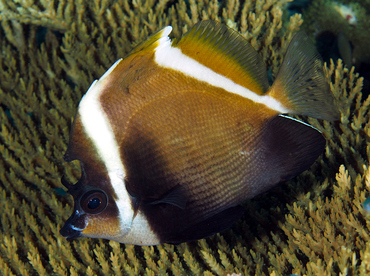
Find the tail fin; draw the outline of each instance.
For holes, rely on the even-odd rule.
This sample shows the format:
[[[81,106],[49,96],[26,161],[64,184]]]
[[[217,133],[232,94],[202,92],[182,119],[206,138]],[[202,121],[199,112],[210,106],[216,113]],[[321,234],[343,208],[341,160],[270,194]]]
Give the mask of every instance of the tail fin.
[[[284,59],[275,81],[268,92],[268,95],[278,100],[282,103],[295,114],[305,115],[319,119],[332,120],[336,120],[340,118],[339,110],[336,105],[328,83],[323,71],[323,63],[321,58],[314,45],[309,40],[307,36],[304,32],[298,32],[291,41]]]

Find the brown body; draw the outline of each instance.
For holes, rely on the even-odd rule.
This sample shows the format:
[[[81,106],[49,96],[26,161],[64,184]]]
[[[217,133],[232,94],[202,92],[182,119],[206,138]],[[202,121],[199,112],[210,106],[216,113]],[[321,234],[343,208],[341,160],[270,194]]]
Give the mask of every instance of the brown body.
[[[68,160],[80,159],[84,173],[79,183],[73,186],[66,184],[76,200],[76,211],[62,230],[62,234],[71,238],[79,236],[101,237],[136,244],[177,243],[205,237],[225,229],[241,216],[242,210],[239,206],[242,202],[259,194],[307,169],[315,160],[325,147],[325,140],[317,130],[296,120],[278,115],[286,111],[310,115],[326,119],[334,119],[337,115],[320,66],[315,62],[302,60],[302,67],[290,77],[284,78],[289,66],[284,64],[277,80],[268,92],[267,78],[259,58],[248,43],[235,32],[215,22],[201,22],[173,48],[180,49],[184,63],[196,61],[201,64],[197,69],[210,67],[216,76],[224,76],[227,84],[213,85],[207,73],[199,78],[190,71],[176,69],[176,65],[163,65],[158,56],[163,43],[161,32],[140,46],[130,56],[114,65],[88,92],[74,124],[69,147],[66,155]],[[88,101],[98,108],[104,118],[102,126],[111,132],[110,141],[115,140],[117,155],[104,152],[106,144],[93,125],[89,127],[87,105]],[[107,202],[99,213],[90,214],[82,201],[84,194],[95,189]],[[244,52],[229,44],[229,40],[244,48]],[[311,94],[305,96],[303,103],[299,89]],[[307,80],[296,75],[301,69]],[[106,225],[103,229],[98,225],[100,218]],[[204,55],[216,56],[212,60]],[[313,105],[320,98],[320,104]],[[152,238],[144,241],[146,235]],[[297,52],[290,55],[301,55]]]

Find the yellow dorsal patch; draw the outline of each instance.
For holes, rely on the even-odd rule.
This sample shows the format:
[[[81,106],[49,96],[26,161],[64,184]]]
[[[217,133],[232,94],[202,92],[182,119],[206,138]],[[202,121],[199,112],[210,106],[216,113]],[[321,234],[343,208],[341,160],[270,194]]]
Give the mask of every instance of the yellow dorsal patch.
[[[261,95],[267,91],[269,87],[266,72],[266,68],[260,56],[248,42],[248,41],[235,31],[220,23],[215,21],[202,21],[197,24],[186,34],[182,37],[178,44],[172,46],[181,49],[182,53],[188,56],[217,73],[226,77],[238,84],[245,87],[254,92]]]
[[[172,31],[172,27],[170,26],[166,26],[161,30],[151,36],[146,40],[142,42],[134,48],[134,50],[129,54],[132,55],[141,51],[150,52],[154,52],[154,51],[160,44],[164,44],[165,40],[170,42],[170,40],[168,36],[171,32]]]

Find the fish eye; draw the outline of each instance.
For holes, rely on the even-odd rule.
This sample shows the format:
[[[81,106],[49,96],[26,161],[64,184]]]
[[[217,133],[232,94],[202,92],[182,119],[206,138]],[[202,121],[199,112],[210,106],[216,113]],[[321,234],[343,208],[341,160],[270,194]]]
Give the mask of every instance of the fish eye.
[[[108,201],[106,194],[103,191],[99,190],[93,190],[85,193],[82,197],[80,202],[81,204],[81,208],[87,213],[92,214],[96,214],[101,212],[106,208]]]

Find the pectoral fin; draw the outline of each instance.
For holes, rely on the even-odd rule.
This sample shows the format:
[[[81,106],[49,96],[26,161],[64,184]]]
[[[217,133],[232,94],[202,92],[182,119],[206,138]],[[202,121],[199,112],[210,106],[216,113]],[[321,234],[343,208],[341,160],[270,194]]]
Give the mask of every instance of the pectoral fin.
[[[182,186],[178,185],[171,190],[160,198],[159,199],[151,200],[150,199],[148,203],[152,205],[161,204],[168,204],[173,205],[180,208],[181,209],[185,209],[187,201],[186,195]]]

